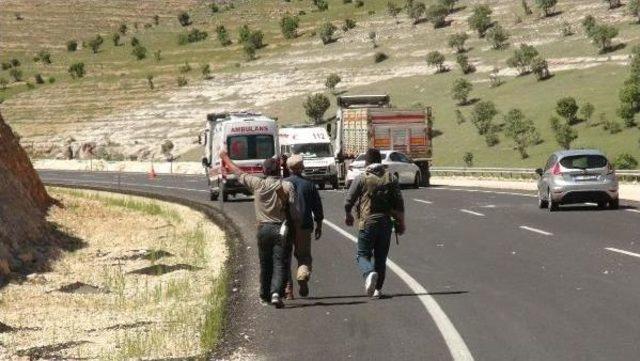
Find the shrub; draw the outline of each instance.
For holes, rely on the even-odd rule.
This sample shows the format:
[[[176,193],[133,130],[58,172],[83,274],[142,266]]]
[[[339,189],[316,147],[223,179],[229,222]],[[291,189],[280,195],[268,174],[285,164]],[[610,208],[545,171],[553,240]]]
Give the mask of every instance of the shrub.
[[[232,42],[228,33],[226,29],[223,25],[219,25],[216,29],[217,36],[218,40],[223,47],[225,47],[231,44]]]
[[[162,60],[162,54],[161,56],[162,51],[160,50],[158,50],[154,52],[154,60],[155,58],[156,62],[158,62]]]
[[[323,44],[326,45],[334,41],[333,36],[334,32],[337,30],[335,26],[330,22],[324,22],[326,23],[322,24],[318,30],[318,33]]]
[[[329,108],[331,104],[329,99],[325,95],[321,94],[314,94],[307,97],[303,104],[304,109],[307,116],[316,124],[322,123],[324,114]]]
[[[123,45],[120,43],[121,35],[119,33],[115,33],[112,35],[112,39],[114,46],[119,47],[117,46]]]
[[[574,125],[577,121],[577,113],[579,109],[576,100],[572,97],[564,97],[557,101],[556,109],[556,113],[567,121],[569,125]]]
[[[446,7],[449,12],[453,11],[455,6],[458,1],[459,0],[438,0],[438,3],[443,6]]]
[[[0,90],[5,90],[7,89],[8,81],[6,78],[0,78]]]
[[[13,65],[9,62],[2,62],[1,66],[2,70],[7,70],[11,68],[12,66]]]
[[[515,50],[513,56],[507,59],[507,66],[518,69],[519,75],[524,75],[531,71],[531,66],[534,60],[539,54],[536,48],[532,46],[525,44],[521,44],[519,48]]]
[[[606,116],[605,117],[601,117],[601,121],[604,130],[609,132],[611,134],[615,134],[621,132],[622,130],[620,123],[607,119]]]
[[[342,28],[345,32],[350,30],[356,27],[356,21],[350,18],[346,18],[344,22],[343,28]]]
[[[595,111],[595,107],[591,103],[587,102],[580,108],[580,114],[583,119],[588,122],[590,122],[593,115]]]
[[[136,37],[132,37],[130,41],[130,45],[133,47],[135,47],[139,45],[141,45],[141,44],[138,38]]]
[[[573,35],[574,33],[571,24],[565,21],[562,26],[561,31],[561,35],[564,37],[568,37]]]
[[[611,47],[612,42],[613,38],[617,37],[619,33],[618,29],[613,26],[604,24],[606,25],[596,25],[591,31],[589,35],[595,45],[600,49],[600,53],[604,53],[608,51]]]
[[[259,30],[253,31],[245,24],[240,28],[239,33],[239,41],[242,43],[249,43],[253,46],[254,50],[260,49],[264,46],[263,41],[264,36],[263,32]]]
[[[446,17],[449,13],[449,9],[446,5],[440,4],[432,4],[426,9],[425,14],[427,20],[433,24],[434,28],[438,28],[443,27],[446,23]]]
[[[192,23],[190,16],[188,13],[183,11],[178,16],[178,20],[181,26],[185,27],[191,25]]]
[[[443,72],[447,69],[444,65],[445,60],[445,56],[439,52],[437,51],[433,51],[429,53],[428,52],[426,59],[426,61],[429,66],[433,66],[436,67],[436,72],[439,73]]]
[[[88,44],[94,54],[97,53],[98,53],[100,46],[103,44],[104,40],[101,36],[102,35],[97,35],[97,36],[90,40]]]
[[[473,153],[469,152],[465,152],[463,156],[463,160],[466,166],[468,167],[472,167],[473,165],[474,156]]]
[[[507,42],[509,38],[509,34],[501,25],[497,24],[489,29],[486,33],[486,37],[488,41],[491,45],[493,49],[500,50],[506,48],[508,44]]]
[[[534,0],[536,1],[536,5],[542,10],[545,17],[547,17],[553,14],[554,7],[557,5],[557,0]]]
[[[328,4],[327,0],[313,0],[313,4],[317,7],[318,11],[324,11],[328,10],[328,8],[329,4]]]
[[[299,26],[299,18],[296,16],[292,16],[288,14],[281,18],[280,22],[280,26],[283,36],[287,39],[292,39],[297,37],[297,30]]]
[[[203,64],[205,65],[201,65],[201,73],[204,79],[211,79],[211,68],[210,64]]]
[[[41,61],[45,64],[51,64],[52,62],[50,53],[46,50],[40,50],[37,55],[34,59],[36,61]]]
[[[188,62],[185,62],[184,65],[180,66],[179,69],[178,69],[181,74],[185,74],[191,72],[192,70],[192,68]]]
[[[476,70],[474,66],[473,65],[469,63],[468,56],[464,54],[458,54],[456,58],[456,61],[460,68],[463,73],[464,74],[468,74],[473,72]]]
[[[154,25],[158,26],[160,22],[160,18],[159,15],[154,15],[153,18]]]
[[[119,33],[123,35],[126,35],[128,28],[126,24],[123,23],[119,26],[118,31]]]
[[[542,58],[537,58],[535,59],[534,59],[531,65],[531,69],[534,74],[535,74],[538,81],[546,80],[547,79],[551,76],[550,72],[548,68],[548,64],[546,60]]]
[[[554,129],[556,142],[564,149],[571,149],[571,144],[578,136],[577,132],[567,123],[560,123],[556,125]]]
[[[462,33],[458,33],[450,35],[448,42],[449,47],[453,48],[459,53],[465,52],[465,43],[468,39],[469,35],[463,32]]]
[[[71,75],[72,79],[76,79],[81,78],[86,74],[85,70],[85,66],[83,62],[79,62],[71,65],[68,69],[69,74]]]
[[[378,51],[374,53],[374,61],[375,63],[379,63],[384,61],[388,59],[389,57],[386,53]]]
[[[616,169],[626,170],[630,170],[637,169],[638,165],[638,161],[630,154],[626,153],[622,153],[615,158],[614,162],[613,162]]]
[[[420,22],[420,21],[426,10],[426,7],[424,3],[420,2],[416,2],[413,0],[408,0],[406,4],[406,8],[407,14],[413,21],[414,25]]]
[[[45,82],[45,81],[41,74],[36,74],[34,77],[35,82],[38,84],[44,84]]]
[[[466,119],[463,114],[459,109],[456,109],[455,112],[456,118],[456,122],[458,125],[462,124],[466,122]]]
[[[377,33],[374,31],[370,31],[368,35],[369,38],[372,44],[372,46],[374,49],[378,47],[376,40],[377,38]]]
[[[155,89],[155,85],[153,81],[154,77],[152,74],[148,74],[146,78],[147,79],[147,83],[150,90],[154,90]]]
[[[218,5],[215,2],[210,4],[210,9],[212,13],[218,13],[219,11],[220,10]]]
[[[138,60],[142,60],[146,58],[147,54],[147,49],[143,46],[139,45],[135,47],[134,47],[132,51],[132,55]]]
[[[595,19],[592,15],[587,15],[581,22],[587,36],[590,37],[593,30],[597,25],[597,23]]]
[[[336,90],[335,89],[338,83],[340,83],[342,79],[341,78],[338,74],[334,73],[333,73],[329,75],[325,81],[325,87],[332,92]]]
[[[485,132],[485,141],[487,145],[487,146],[492,147],[498,144],[499,144],[500,140],[496,129],[492,126],[486,134]]]
[[[640,0],[630,0],[627,4],[627,12],[631,15],[635,16],[637,18],[637,22],[640,23]]]
[[[473,7],[472,15],[468,19],[468,23],[471,29],[477,32],[479,37],[481,38],[485,36],[487,30],[491,27],[492,23],[491,16],[492,12],[491,8],[487,5],[477,5]]]
[[[184,76],[180,76],[176,78],[177,82],[177,85],[180,87],[186,86],[188,83],[188,81],[186,77]]]
[[[356,8],[360,8],[364,6],[364,1],[362,0],[356,0],[355,2],[355,6]]]
[[[47,81],[48,81],[49,84],[51,84],[55,83],[56,80],[55,77],[49,77]]]
[[[32,83],[27,81],[25,85],[26,85],[27,89],[31,90],[35,88],[35,85]]]
[[[250,42],[245,42],[243,45],[243,50],[245,54],[245,57],[247,61],[251,61],[256,59],[256,49],[255,45]]]
[[[522,159],[528,158],[527,149],[529,146],[537,144],[540,140],[540,136],[535,127],[534,123],[531,119],[527,119],[524,114],[520,109],[512,109],[504,116],[505,130],[505,135],[513,139],[514,143],[514,147],[520,154]]]
[[[499,113],[494,103],[490,101],[482,101],[474,105],[471,116],[471,121],[477,129],[479,134],[483,135],[487,133],[491,130],[493,118]]]
[[[468,97],[472,90],[473,86],[470,82],[463,78],[455,79],[452,89],[451,93],[453,99],[457,101],[459,105],[464,105],[468,103]]]
[[[21,65],[21,63],[18,58],[14,58],[10,60],[10,64],[14,67],[17,67]]]
[[[18,82],[22,80],[23,76],[23,74],[22,70],[15,68],[11,68],[9,72],[9,75],[13,78],[14,82]]]
[[[239,42],[242,43],[248,41],[250,36],[251,36],[251,30],[247,24],[244,24],[239,28],[238,33]]]
[[[207,39],[208,35],[208,33],[204,31],[202,31],[196,28],[195,28],[184,34],[179,34],[178,39],[178,44],[180,45],[184,45],[188,43],[193,43],[203,41]]]
[[[396,20],[396,23],[399,23],[398,22],[397,18],[400,13],[402,9],[394,3],[390,1],[387,4],[387,14],[392,17]]]

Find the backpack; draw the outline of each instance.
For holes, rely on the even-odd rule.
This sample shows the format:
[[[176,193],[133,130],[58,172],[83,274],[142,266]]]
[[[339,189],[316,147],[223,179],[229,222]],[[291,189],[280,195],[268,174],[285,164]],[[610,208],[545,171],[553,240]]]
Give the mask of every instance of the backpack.
[[[370,214],[383,213],[388,214],[394,207],[397,202],[397,184],[390,173],[386,172],[380,176],[369,172],[365,173],[363,178],[365,191],[364,197],[367,197],[365,204],[369,208],[367,213]]]

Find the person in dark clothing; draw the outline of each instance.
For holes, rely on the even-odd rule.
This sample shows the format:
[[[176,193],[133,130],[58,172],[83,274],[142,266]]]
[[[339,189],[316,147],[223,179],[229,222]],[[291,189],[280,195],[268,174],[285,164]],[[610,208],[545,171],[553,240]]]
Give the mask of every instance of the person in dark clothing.
[[[253,193],[256,218],[258,223],[257,236],[260,267],[260,297],[263,302],[270,302],[277,308],[283,307],[282,298],[286,281],[285,258],[286,239],[281,234],[281,227],[287,219],[289,205],[295,203],[295,191],[292,183],[281,180],[279,160],[271,158],[267,159],[263,162],[263,172],[266,177],[264,178],[244,173],[240,168],[236,166],[228,156],[226,152],[222,151],[220,156],[225,168],[238,176],[238,181],[245,186]]]
[[[366,169],[352,183],[347,193],[345,204],[345,224],[351,227],[354,223],[352,212],[354,205],[357,210],[359,232],[357,246],[357,262],[365,280],[365,289],[368,296],[378,298],[382,295],[381,290],[384,283],[386,271],[386,262],[390,246],[391,235],[395,224],[397,234],[403,234],[405,230],[404,213],[404,204],[397,180],[386,169],[381,163],[381,155],[378,149],[368,149],[365,158]]]
[[[305,178],[302,174],[304,169],[303,158],[299,155],[294,155],[287,159],[287,165],[292,175],[284,180],[293,184],[296,194],[296,199],[298,203],[300,215],[300,219],[294,221],[293,232],[287,253],[288,265],[287,263],[288,282],[285,292],[287,299],[293,298],[293,292],[291,272],[291,252],[292,248],[298,263],[296,276],[299,286],[299,292],[302,297],[307,297],[309,292],[308,285],[312,270],[311,239],[315,224],[315,240],[319,239],[322,234],[322,223],[324,218],[322,202],[318,191],[315,184]]]

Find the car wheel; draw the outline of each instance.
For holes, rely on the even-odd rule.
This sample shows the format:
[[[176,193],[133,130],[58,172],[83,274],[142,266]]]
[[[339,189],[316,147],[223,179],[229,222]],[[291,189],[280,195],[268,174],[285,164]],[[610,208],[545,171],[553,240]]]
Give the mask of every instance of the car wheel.
[[[419,171],[418,173],[417,171],[414,177],[413,189],[419,189],[421,183],[421,179]]]
[[[549,189],[548,194],[548,208],[549,212],[553,212],[558,210],[559,208],[559,202],[557,202],[553,201],[551,194],[551,192]]]
[[[617,198],[609,202],[609,207],[610,209],[615,210],[619,209],[619,199]]]
[[[213,201],[217,201],[219,197],[219,193],[214,191],[211,191],[210,194],[210,200]]]
[[[542,200],[542,196],[538,190],[538,205],[540,209],[544,209],[548,207],[548,201],[543,199]]]
[[[220,193],[222,196],[222,201],[224,202],[228,202],[229,198],[229,194],[225,191],[225,188],[222,184],[220,188]]]
[[[339,183],[337,179],[335,179],[331,181],[332,189],[337,190],[340,188],[339,185]]]
[[[597,202],[597,205],[598,209],[605,209],[607,205],[607,202]]]
[[[318,184],[318,187],[320,190],[324,190],[326,186],[324,182]]]

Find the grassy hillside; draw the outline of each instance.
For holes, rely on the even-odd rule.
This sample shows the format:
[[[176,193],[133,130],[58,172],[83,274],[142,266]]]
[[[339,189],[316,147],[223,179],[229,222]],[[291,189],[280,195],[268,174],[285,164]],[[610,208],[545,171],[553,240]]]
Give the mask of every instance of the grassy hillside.
[[[447,17],[451,25],[438,29],[425,22],[414,25],[403,11],[396,21],[386,13],[388,0],[365,0],[362,7],[339,0],[329,0],[329,9],[319,13],[309,1],[235,1],[232,8],[220,4],[218,13],[212,13],[208,2],[184,0],[150,1],[64,1],[64,7],[58,2],[9,1],[0,2],[0,37],[0,62],[18,58],[25,78],[36,86],[30,90],[25,82],[12,82],[0,95],[5,101],[0,107],[28,144],[32,144],[39,154],[55,156],[65,139],[71,137],[73,145],[92,140],[113,153],[143,158],[158,153],[161,140],[172,139],[179,153],[190,151],[207,111],[249,108],[276,115],[284,124],[307,121],[301,104],[307,94],[324,91],[324,78],[335,71],[343,78],[337,89],[351,94],[378,92],[391,93],[394,104],[405,107],[417,102],[432,106],[436,117],[435,162],[440,165],[461,165],[463,152],[474,152],[476,165],[526,166],[537,165],[557,146],[548,123],[560,96],[574,96],[580,103],[591,102],[596,108],[593,123],[576,125],[579,136],[573,147],[592,146],[601,148],[613,156],[625,151],[640,158],[639,131],[633,127],[613,135],[594,125],[601,116],[617,121],[618,92],[628,72],[627,65],[630,48],[640,43],[640,26],[621,8],[610,10],[601,0],[559,0],[555,17],[541,18],[532,0],[528,1],[535,14],[524,15],[520,0],[459,1],[455,12]],[[499,145],[488,147],[469,121],[457,126],[450,90],[453,80],[463,77],[474,83],[472,98],[494,101],[501,112],[518,107],[533,120],[544,141],[529,149],[530,158],[522,160],[501,132]],[[469,29],[467,19],[474,4],[491,5],[493,18],[511,34],[506,50],[494,50]],[[554,77],[539,83],[533,75],[518,77],[504,62],[521,42],[534,45],[548,62]],[[591,13],[599,22],[615,25],[620,31],[614,51],[601,55],[585,35],[579,21]],[[470,60],[478,70],[473,74],[463,75],[455,63],[455,54],[446,44],[450,34],[467,31]],[[246,61],[237,37],[239,27],[244,24],[264,32],[266,47],[257,51],[258,60]],[[354,19],[358,25],[348,32],[336,31],[337,42],[323,46],[314,31],[328,19],[340,28],[347,18]],[[279,21],[284,13],[300,14],[299,37],[287,41],[280,32]],[[106,40],[97,55],[87,48],[67,53],[65,43],[72,39],[88,41],[99,32]],[[446,55],[449,72],[437,75],[425,62],[426,54],[435,49]],[[206,41],[178,46],[177,36],[194,28],[209,32]],[[148,50],[148,58],[138,61],[132,55],[130,41],[134,35]],[[85,62],[87,76],[73,81],[66,70],[74,62]],[[224,48],[216,38],[215,28],[222,23],[228,30],[234,44]],[[114,46],[110,37],[123,22],[130,28],[122,38],[123,46]],[[498,66],[504,85],[490,89],[488,74]],[[31,60],[41,49],[50,51],[53,62],[49,66]],[[185,9],[194,23],[183,28],[176,15]],[[53,84],[35,85],[34,74],[57,79]],[[213,70],[211,79],[204,79],[199,68],[208,63]],[[374,65],[373,53],[383,51],[390,59]],[[575,34],[564,37],[560,32],[567,22]],[[373,49],[368,33],[375,31],[378,47]],[[179,88],[177,78],[185,75],[189,85]],[[188,62],[193,70],[182,75],[179,68]],[[472,106],[459,107],[468,119]],[[10,79],[9,70],[0,71],[0,78]],[[147,76],[153,75],[154,89],[148,87]],[[161,49],[161,61],[154,59],[153,53]],[[159,16],[159,24],[155,25],[154,14]],[[500,124],[502,113],[494,119]]]

